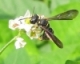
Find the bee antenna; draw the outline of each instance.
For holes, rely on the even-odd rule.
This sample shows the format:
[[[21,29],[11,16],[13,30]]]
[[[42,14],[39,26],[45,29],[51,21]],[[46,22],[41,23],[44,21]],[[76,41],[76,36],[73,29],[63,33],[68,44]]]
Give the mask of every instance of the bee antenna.
[[[33,7],[32,16],[33,16],[35,11],[35,7]]]

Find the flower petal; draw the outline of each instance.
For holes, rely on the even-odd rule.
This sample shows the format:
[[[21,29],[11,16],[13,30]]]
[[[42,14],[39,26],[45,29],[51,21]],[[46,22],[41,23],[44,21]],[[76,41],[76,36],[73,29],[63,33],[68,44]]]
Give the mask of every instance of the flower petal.
[[[17,18],[13,20],[11,20],[13,19],[9,20],[9,28],[13,30],[17,29],[15,28],[22,29],[22,25],[20,19],[24,17],[21,16]]]
[[[30,11],[28,10],[27,10],[24,16],[24,17],[28,18],[26,17],[31,17]]]
[[[16,49],[23,48],[26,44],[26,42],[24,42],[23,38],[19,37],[16,39],[15,45]]]

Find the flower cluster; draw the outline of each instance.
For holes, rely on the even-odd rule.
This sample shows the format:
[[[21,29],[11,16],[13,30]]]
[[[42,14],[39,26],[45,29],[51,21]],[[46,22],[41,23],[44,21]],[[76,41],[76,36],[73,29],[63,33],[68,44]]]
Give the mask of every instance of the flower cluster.
[[[27,36],[29,36],[30,37],[30,39],[34,39],[35,38],[38,39],[40,35],[40,31],[41,31],[40,27],[37,27],[37,24],[32,24],[30,23],[30,19],[32,15],[30,14],[30,11],[28,10],[27,11],[26,14],[24,16],[21,16],[14,19],[9,20],[9,28],[13,30],[16,30],[17,28],[20,31],[20,30],[24,30]],[[16,49],[18,49],[24,47],[26,45],[26,43],[23,38],[20,37],[20,32],[19,32],[19,35],[18,35],[19,37],[16,38],[15,47],[16,47]],[[42,15],[41,18],[45,17]],[[36,27],[37,27],[37,28]]]

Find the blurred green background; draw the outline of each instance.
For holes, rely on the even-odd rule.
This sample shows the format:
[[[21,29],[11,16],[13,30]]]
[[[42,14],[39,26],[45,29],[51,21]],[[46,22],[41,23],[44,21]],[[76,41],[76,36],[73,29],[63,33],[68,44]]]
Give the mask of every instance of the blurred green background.
[[[25,37],[26,42],[27,40],[27,45],[22,49],[16,50],[14,46],[14,42],[6,48],[0,56],[0,64],[80,64],[80,28],[79,30],[80,26],[80,13],[79,13],[77,17],[73,20],[67,21],[68,20],[64,21],[59,20],[57,21],[53,21],[49,22],[54,31],[56,36],[62,41],[64,46],[63,49],[58,48],[52,41],[45,41],[31,40],[27,37]],[[68,10],[75,9],[79,11],[80,12],[80,0],[0,0],[0,49],[10,40],[17,34],[8,28],[8,23],[9,19],[13,19],[20,16],[25,14],[25,13],[28,8],[31,12],[32,14],[34,6],[35,8],[35,13],[45,15],[47,17],[53,16],[60,13]],[[44,45],[38,45],[41,43],[48,43]]]

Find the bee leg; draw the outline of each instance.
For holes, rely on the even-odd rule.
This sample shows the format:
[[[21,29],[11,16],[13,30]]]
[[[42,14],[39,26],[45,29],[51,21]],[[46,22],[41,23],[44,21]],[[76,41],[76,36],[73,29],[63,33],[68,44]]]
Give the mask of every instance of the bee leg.
[[[44,40],[48,40],[49,39],[46,34],[44,30],[44,32],[42,36],[43,41]]]
[[[52,28],[48,28],[49,31],[54,34],[54,32]]]

